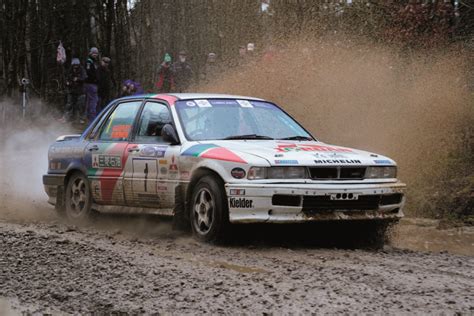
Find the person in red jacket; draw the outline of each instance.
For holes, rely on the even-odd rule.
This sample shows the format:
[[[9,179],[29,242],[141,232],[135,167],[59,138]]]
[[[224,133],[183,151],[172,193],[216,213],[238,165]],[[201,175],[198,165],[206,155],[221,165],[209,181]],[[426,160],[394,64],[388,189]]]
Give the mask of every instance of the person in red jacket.
[[[158,72],[159,79],[156,85],[157,88],[159,93],[168,93],[174,90],[175,88],[175,84],[174,75],[172,70],[171,63],[172,60],[170,55],[169,54],[165,54],[164,60],[159,69]]]

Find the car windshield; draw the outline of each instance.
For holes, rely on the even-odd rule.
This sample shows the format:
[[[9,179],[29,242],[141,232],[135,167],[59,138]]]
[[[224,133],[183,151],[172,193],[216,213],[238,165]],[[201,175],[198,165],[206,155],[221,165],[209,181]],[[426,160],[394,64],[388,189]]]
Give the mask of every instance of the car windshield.
[[[177,101],[176,107],[180,120],[187,138],[194,141],[204,140],[247,139],[263,140],[268,139],[283,139],[306,140],[313,140],[312,136],[305,131],[300,125],[284,112],[273,104],[261,101],[238,100],[232,99],[199,99],[200,100]]]

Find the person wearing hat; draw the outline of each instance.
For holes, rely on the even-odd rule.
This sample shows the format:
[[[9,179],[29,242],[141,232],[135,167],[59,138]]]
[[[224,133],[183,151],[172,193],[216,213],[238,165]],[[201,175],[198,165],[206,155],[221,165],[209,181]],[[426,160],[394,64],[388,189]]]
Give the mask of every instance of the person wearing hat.
[[[89,53],[86,63],[86,70],[87,76],[84,87],[86,96],[86,107],[87,117],[90,123],[97,115],[98,95],[98,79],[99,57],[99,50],[95,47],[91,47]]]
[[[173,72],[171,68],[172,57],[171,59],[171,57],[167,52],[164,57],[164,59],[159,68],[158,73],[158,81],[156,84],[159,93],[168,93],[175,89],[175,81]]]
[[[176,87],[176,92],[183,93],[181,92],[186,92],[190,85],[192,80],[193,74],[192,68],[190,64],[186,60],[187,56],[185,51],[180,51],[178,57],[178,61],[172,64],[172,69],[175,81]]]
[[[97,113],[100,113],[107,105],[111,99],[111,95],[113,87],[113,84],[110,67],[111,59],[108,57],[102,57],[100,65],[97,72],[98,76],[98,94],[99,100],[97,109]]]
[[[128,79],[123,81],[121,89],[121,93],[120,96],[126,96],[139,95],[144,94],[144,90],[139,82],[137,82],[131,79]]]
[[[219,72],[219,67],[217,63],[217,54],[213,52],[212,52],[208,54],[206,64],[205,64],[203,72],[201,74],[200,79],[205,83],[207,83],[214,79],[215,79],[215,77]]]
[[[71,65],[66,76],[67,100],[65,108],[65,112],[63,116],[60,120],[62,122],[70,122],[76,120],[80,120],[83,124],[83,110],[85,97],[84,92],[84,82],[86,78],[86,72],[83,67],[82,67],[78,58],[73,58],[71,61]]]

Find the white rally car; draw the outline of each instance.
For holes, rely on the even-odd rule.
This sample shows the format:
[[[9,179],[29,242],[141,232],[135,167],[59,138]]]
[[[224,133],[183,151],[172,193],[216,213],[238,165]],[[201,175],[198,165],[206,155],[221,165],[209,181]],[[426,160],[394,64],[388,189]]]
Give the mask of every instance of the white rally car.
[[[95,210],[101,212],[150,213],[174,216],[177,223],[191,226],[195,236],[203,240],[216,240],[225,234],[230,223],[290,223],[297,222],[362,220],[392,222],[402,217],[405,184],[398,182],[396,163],[389,158],[373,153],[323,143],[317,140],[291,117],[275,104],[261,99],[227,95],[193,94],[160,94],[121,98],[111,103],[82,135],[63,135],[50,147],[48,172],[42,179],[51,204],[55,204],[58,211],[72,220],[84,220]]]

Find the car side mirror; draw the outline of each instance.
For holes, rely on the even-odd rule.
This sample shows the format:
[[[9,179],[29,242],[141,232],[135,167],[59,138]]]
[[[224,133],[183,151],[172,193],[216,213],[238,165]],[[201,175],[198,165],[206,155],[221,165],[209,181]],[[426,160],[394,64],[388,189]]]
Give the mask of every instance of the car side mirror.
[[[165,124],[162,129],[161,135],[163,140],[164,141],[171,144],[171,145],[175,145],[179,144],[179,139],[175,129],[174,128],[171,124]]]

